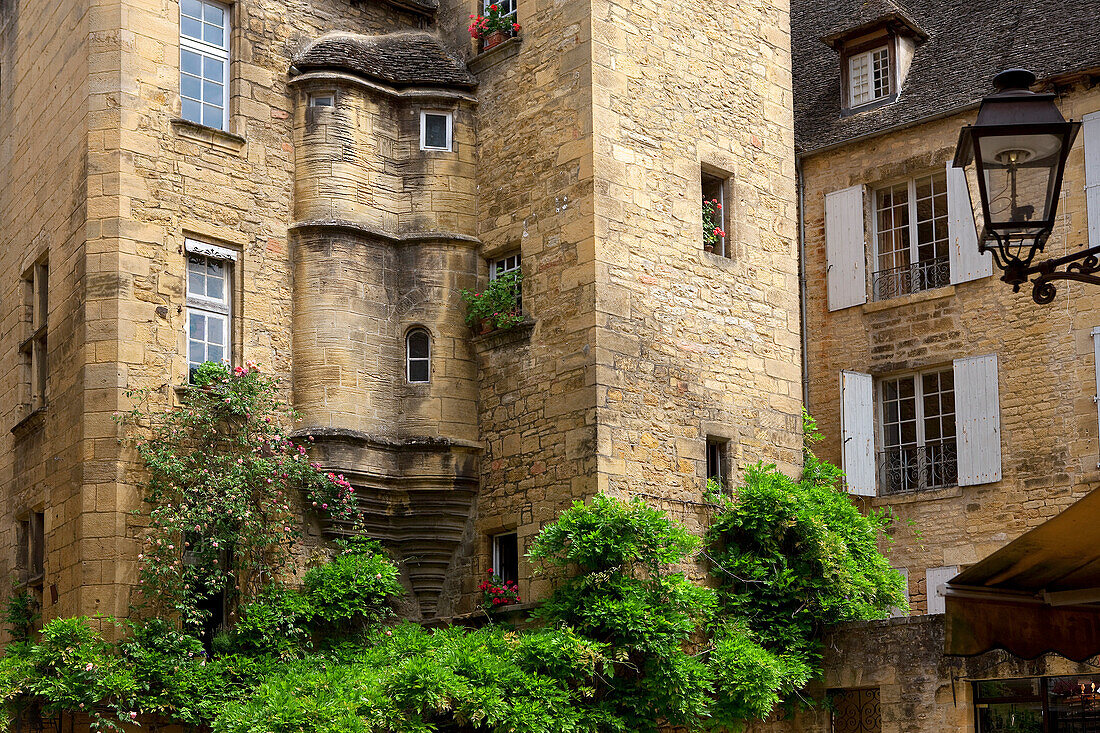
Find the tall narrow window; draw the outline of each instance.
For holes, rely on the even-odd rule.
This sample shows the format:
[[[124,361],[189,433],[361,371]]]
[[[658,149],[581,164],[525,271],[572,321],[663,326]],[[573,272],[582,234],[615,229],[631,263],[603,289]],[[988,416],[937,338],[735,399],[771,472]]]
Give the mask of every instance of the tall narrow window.
[[[879,458],[879,494],[893,494],[954,486],[958,480],[955,413],[954,372],[949,369],[881,380],[879,384],[883,451]]]
[[[850,56],[848,62],[848,85],[850,106],[855,107],[867,104],[890,96],[892,92],[890,56],[889,46],[882,46],[877,48]]]
[[[437,112],[421,111],[421,150],[449,151],[452,149],[452,116],[450,112]]]
[[[490,265],[490,279],[495,280],[503,276],[508,275],[513,273],[517,276],[521,275],[521,255],[517,252],[512,254],[492,261]],[[517,282],[515,298],[516,311],[522,311],[522,284]]]
[[[717,482],[720,486],[724,486],[727,472],[725,465],[728,441],[720,438],[708,437],[706,444],[707,479]]]
[[[702,233],[704,249],[718,255],[728,257],[732,255],[727,240],[727,184],[726,179],[703,172],[701,178],[703,199],[702,203],[703,209]]]
[[[29,394],[25,393],[27,403],[33,411],[45,406],[47,399],[48,365],[47,357],[48,337],[48,263],[44,261],[34,265],[24,277],[25,306],[30,316],[30,325],[29,332],[20,347],[26,375],[25,383],[29,385]]]
[[[228,362],[231,357],[230,329],[231,321],[231,287],[232,251],[188,240],[187,245],[187,339],[189,380],[193,380],[196,369],[203,363],[208,361],[217,363]]]
[[[514,532],[495,535],[492,539],[492,559],[494,572],[505,582],[518,582],[519,572],[518,535]]]
[[[20,571],[22,581],[30,585],[41,585],[44,577],[45,561],[44,512],[32,512],[25,520],[21,520],[18,525],[18,547],[17,564]]]
[[[416,328],[409,331],[406,337],[406,353],[407,381],[411,383],[426,383],[430,381],[430,335],[425,329]]]
[[[875,236],[877,267],[873,279],[874,297],[881,300],[950,284],[947,188],[945,174],[935,174],[879,189],[875,192]]]
[[[209,127],[225,130],[228,126],[228,97],[230,54],[230,27],[228,6],[209,0],[180,0],[180,93],[182,101],[182,118]]]

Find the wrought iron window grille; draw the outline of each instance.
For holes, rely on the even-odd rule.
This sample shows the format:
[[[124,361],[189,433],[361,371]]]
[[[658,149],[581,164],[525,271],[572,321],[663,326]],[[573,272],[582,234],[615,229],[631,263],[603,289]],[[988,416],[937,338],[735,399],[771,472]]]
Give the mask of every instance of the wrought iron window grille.
[[[919,261],[909,265],[876,271],[873,275],[873,290],[875,300],[885,300],[918,292],[946,286],[950,284],[950,268],[948,256]]]
[[[956,438],[951,438],[922,444],[891,447],[877,454],[879,495],[893,495],[945,488],[957,485],[958,478]]]

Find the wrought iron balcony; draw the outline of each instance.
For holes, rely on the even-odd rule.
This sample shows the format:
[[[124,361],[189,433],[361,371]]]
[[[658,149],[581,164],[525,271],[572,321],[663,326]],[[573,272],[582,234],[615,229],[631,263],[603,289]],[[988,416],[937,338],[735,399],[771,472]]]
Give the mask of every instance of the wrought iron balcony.
[[[890,495],[915,492],[948,487],[957,485],[957,452],[955,438],[929,443],[923,446],[912,445],[888,448],[877,455],[878,483],[879,495]]]
[[[884,300],[921,291],[950,285],[950,269],[948,257],[944,256],[936,259],[924,260],[909,265],[877,271],[873,275],[873,290],[875,300]]]

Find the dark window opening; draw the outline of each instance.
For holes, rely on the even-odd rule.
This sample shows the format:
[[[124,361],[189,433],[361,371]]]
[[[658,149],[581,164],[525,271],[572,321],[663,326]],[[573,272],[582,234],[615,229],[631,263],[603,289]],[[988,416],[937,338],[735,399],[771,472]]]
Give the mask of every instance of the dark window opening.
[[[718,255],[728,257],[732,256],[732,248],[729,242],[728,233],[727,180],[723,177],[701,172],[702,194],[702,236],[704,249]]]
[[[727,473],[726,456],[729,442],[725,439],[708,437],[706,445],[707,479],[717,483],[721,486],[725,485]]]
[[[882,730],[879,688],[873,689],[832,690],[829,694],[832,704],[831,720],[833,733],[878,733]]]
[[[422,116],[421,149],[451,151],[451,115],[447,113],[439,113],[423,112]]]
[[[26,519],[19,522],[18,529],[17,564],[23,582],[33,586],[39,586],[43,584],[45,564],[44,512],[32,512]]]
[[[406,338],[407,374],[407,381],[411,383],[426,383],[430,381],[430,335],[426,330],[418,328],[410,331]]]
[[[505,582],[518,582],[519,576],[518,536],[515,532],[496,535],[493,539],[493,567],[495,574]]]

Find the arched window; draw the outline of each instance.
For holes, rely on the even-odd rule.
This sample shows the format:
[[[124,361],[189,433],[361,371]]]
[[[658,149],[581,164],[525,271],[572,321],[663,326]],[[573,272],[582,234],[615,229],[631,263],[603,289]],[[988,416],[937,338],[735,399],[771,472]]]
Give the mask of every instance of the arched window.
[[[426,383],[430,381],[430,336],[427,330],[420,328],[414,328],[407,333],[406,340],[406,367],[407,381],[411,383]]]

